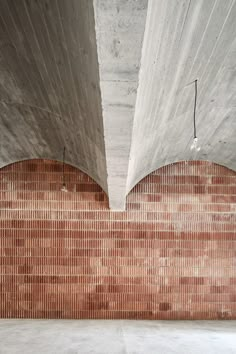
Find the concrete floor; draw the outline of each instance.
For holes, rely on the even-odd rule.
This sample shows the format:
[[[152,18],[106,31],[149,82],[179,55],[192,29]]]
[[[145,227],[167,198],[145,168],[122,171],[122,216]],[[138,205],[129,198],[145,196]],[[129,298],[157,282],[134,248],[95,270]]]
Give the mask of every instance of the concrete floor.
[[[13,354],[17,353],[32,354],[47,354],[73,353],[85,354],[89,353],[112,354],[118,353],[121,354],[167,354],[171,353],[184,354],[223,354],[236,353],[236,321],[142,321],[95,321],[85,320],[81,321],[69,320],[0,320],[0,354]]]

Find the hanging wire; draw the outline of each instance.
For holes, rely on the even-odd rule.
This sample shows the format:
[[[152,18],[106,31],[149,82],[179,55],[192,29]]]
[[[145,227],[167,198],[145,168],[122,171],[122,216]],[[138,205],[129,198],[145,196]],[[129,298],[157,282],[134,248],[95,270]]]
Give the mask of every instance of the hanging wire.
[[[196,125],[196,115],[197,97],[197,85],[198,81],[197,78],[194,82],[195,86],[195,95],[194,106],[193,123],[193,142],[190,148],[192,150],[196,150],[194,151],[199,152],[201,148],[198,144],[197,132]]]
[[[66,187],[65,178],[65,155],[66,149],[64,145],[63,154],[63,158],[62,173],[62,178],[63,182],[62,186],[61,191],[67,191]]]
[[[65,173],[64,175],[65,169],[65,147],[64,145],[63,154],[63,186],[65,186]]]
[[[196,130],[196,113],[197,97],[197,79],[194,81],[195,85],[195,93],[194,108],[194,114],[193,118],[194,124],[194,139],[198,138],[197,137]]]

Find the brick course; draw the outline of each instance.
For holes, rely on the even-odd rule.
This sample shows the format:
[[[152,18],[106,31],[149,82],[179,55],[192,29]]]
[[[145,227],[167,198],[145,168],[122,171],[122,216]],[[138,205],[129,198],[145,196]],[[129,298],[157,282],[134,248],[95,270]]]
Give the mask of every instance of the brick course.
[[[65,177],[68,193],[61,192],[62,182],[62,163],[46,160],[31,160],[16,163],[0,169],[0,318],[78,318],[135,319],[236,319],[236,173],[226,168],[209,162],[197,161],[181,162],[164,167],[152,173],[135,186],[128,196],[125,213],[109,211],[107,196],[90,177],[69,165],[65,165]]]

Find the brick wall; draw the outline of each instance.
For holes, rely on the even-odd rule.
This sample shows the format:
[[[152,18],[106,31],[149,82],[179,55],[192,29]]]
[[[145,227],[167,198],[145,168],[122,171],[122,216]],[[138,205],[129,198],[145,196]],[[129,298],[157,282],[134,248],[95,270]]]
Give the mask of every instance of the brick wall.
[[[127,212],[109,212],[107,198],[99,186],[86,175],[72,167],[66,165],[66,178],[68,193],[61,192],[62,178],[62,165],[57,162],[42,160],[30,160],[10,165],[0,170],[0,317],[49,318],[92,318],[165,319],[236,319],[236,173],[220,166],[207,162],[182,162],[159,169],[140,182],[127,197]]]

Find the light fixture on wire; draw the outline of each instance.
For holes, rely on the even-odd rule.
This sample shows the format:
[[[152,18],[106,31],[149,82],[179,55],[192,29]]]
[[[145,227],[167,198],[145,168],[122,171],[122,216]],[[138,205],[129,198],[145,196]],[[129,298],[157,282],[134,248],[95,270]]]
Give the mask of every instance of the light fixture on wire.
[[[66,148],[64,146],[63,153],[63,158],[62,173],[62,178],[63,182],[61,190],[63,192],[68,192],[65,181],[65,152]]]
[[[194,81],[195,85],[195,95],[194,106],[193,123],[194,132],[193,137],[193,142],[190,148],[191,150],[195,150],[196,152],[200,151],[201,148],[200,147],[198,144],[198,141],[196,129],[196,113],[197,97],[197,80]]]

